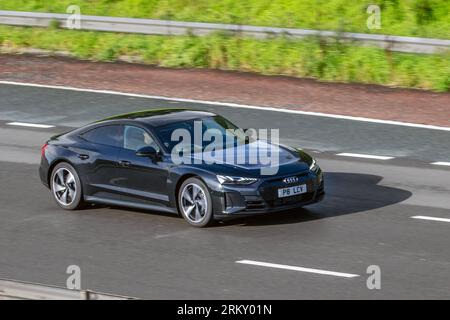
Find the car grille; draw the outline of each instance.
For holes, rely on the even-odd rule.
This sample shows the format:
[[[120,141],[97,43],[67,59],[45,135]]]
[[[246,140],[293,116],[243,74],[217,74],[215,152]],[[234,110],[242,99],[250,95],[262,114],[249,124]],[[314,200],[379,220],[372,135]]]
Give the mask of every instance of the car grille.
[[[313,199],[314,195],[314,178],[309,176],[307,172],[296,175],[291,175],[298,177],[299,181],[292,183],[284,183],[283,180],[286,177],[283,177],[272,180],[267,181],[261,185],[259,191],[264,200],[269,206],[274,207],[292,204],[296,202],[302,201],[308,201]],[[307,186],[308,193],[282,198],[278,198],[278,189],[297,185],[306,184]]]
[[[281,185],[289,186],[289,184],[285,184],[283,181],[284,178],[291,177],[296,177],[300,179],[300,182],[303,177],[303,179],[308,176],[309,172],[307,171],[294,175],[284,176],[283,177],[270,180],[267,180],[268,183],[273,184],[283,184]],[[290,184],[293,185],[298,184],[298,182]]]
[[[266,206],[264,202],[265,201],[258,200],[260,201],[246,201],[246,209],[249,210],[256,210],[265,208]]]

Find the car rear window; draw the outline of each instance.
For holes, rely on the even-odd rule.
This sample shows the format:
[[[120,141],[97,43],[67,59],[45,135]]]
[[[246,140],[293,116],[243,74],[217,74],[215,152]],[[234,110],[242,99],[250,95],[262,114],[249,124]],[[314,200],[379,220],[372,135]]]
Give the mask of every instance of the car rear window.
[[[98,144],[115,147],[121,147],[123,143],[123,126],[119,125],[108,125],[96,128],[95,128],[86,132],[81,135],[82,138],[92,143]]]

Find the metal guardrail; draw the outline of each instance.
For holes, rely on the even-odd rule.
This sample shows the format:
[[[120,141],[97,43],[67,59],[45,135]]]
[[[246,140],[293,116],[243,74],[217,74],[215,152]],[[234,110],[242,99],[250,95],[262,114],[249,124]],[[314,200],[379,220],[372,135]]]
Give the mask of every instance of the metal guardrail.
[[[283,35],[298,38],[313,36],[329,38],[336,38],[346,41],[359,43],[363,45],[374,45],[388,50],[405,52],[430,54],[450,49],[450,40],[426,38],[396,36],[386,35],[327,31],[303,29],[283,28],[240,25],[207,23],[174,21],[170,20],[164,20],[144,19],[81,15],[81,29],[85,30],[162,35],[184,35],[188,33],[201,36],[220,31],[260,38],[264,38]],[[8,11],[0,11],[0,24],[24,26],[48,27],[53,21],[57,21],[62,28],[67,28],[66,23],[70,15],[66,14]]]
[[[23,300],[131,300],[136,298],[129,297],[96,292],[88,290],[72,290],[61,287],[51,286],[35,283],[19,281],[8,279],[0,279],[0,300],[4,299]]]

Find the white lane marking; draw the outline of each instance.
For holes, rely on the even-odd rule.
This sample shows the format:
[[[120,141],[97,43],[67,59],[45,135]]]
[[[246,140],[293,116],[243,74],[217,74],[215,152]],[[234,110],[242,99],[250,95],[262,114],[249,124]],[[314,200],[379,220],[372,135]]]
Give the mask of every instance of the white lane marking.
[[[389,160],[394,158],[395,157],[387,156],[381,156],[364,154],[348,153],[339,153],[338,156],[350,157],[363,158],[370,159],[385,160]]]
[[[333,276],[349,278],[357,277],[360,275],[354,274],[337,272],[317,269],[307,268],[287,265],[277,264],[257,261],[249,260],[240,260],[235,263],[253,265],[265,267],[282,269],[302,272],[313,273],[325,275],[329,275]]]
[[[15,122],[10,122],[6,124],[8,125],[17,126],[29,127],[40,128],[51,128],[55,127],[54,125],[50,125],[38,124],[31,123]]]
[[[435,217],[425,216],[413,216],[410,218],[417,219],[426,220],[442,222],[450,222],[450,219],[444,218]]]
[[[387,120],[375,119],[368,118],[325,113],[295,110],[271,107],[265,107],[232,103],[203,100],[190,99],[139,94],[121,92],[117,91],[92,89],[88,89],[66,86],[59,86],[17,82],[7,81],[0,81],[0,84],[2,84],[37,87],[66,90],[86,92],[126,96],[153,99],[191,103],[205,104],[230,107],[253,109],[267,111],[288,113],[322,117],[348,120],[373,123],[394,125],[418,128],[445,131],[450,131],[450,127],[438,126],[404,122]]]
[[[450,166],[450,162],[434,162],[430,164],[434,165],[445,166]]]

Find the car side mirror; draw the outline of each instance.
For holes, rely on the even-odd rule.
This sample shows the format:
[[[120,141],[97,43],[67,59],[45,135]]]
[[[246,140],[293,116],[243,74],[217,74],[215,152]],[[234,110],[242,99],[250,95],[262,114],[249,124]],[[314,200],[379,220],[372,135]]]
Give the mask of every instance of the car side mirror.
[[[159,158],[159,153],[154,147],[150,146],[146,146],[141,148],[136,151],[136,155],[142,157],[147,157],[155,161]]]

